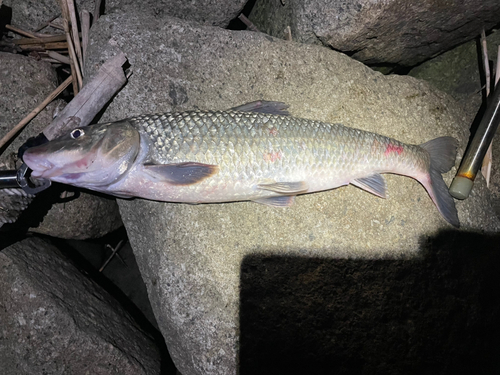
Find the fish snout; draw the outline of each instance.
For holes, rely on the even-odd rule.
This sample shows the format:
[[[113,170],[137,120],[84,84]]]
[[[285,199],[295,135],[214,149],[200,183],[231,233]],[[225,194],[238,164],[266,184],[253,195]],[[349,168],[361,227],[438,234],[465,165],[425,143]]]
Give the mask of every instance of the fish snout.
[[[32,171],[31,176],[36,177],[42,178],[42,177],[46,178],[50,177],[48,172],[49,172],[54,168],[54,164],[51,162],[41,154],[35,150],[37,148],[35,147],[25,151],[22,157],[24,162]]]

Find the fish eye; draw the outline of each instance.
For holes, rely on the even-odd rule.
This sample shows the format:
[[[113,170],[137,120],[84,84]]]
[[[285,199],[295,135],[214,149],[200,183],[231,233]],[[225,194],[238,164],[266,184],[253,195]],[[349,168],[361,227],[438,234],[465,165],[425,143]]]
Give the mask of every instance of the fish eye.
[[[85,134],[83,130],[81,129],[74,129],[70,134],[71,138],[76,139],[84,135]]]

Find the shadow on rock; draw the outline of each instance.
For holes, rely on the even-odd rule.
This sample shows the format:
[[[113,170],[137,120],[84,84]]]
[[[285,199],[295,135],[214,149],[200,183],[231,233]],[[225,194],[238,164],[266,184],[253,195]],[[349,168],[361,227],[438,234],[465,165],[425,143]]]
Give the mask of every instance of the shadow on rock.
[[[498,373],[500,359],[497,355],[500,345],[499,312],[500,302],[499,245],[500,235],[493,236],[452,231],[446,232],[422,241],[423,256],[418,259],[395,260],[329,259],[254,255],[246,257],[241,265],[240,346],[240,374],[301,374],[305,373],[324,374],[413,374],[432,373],[447,374]]]

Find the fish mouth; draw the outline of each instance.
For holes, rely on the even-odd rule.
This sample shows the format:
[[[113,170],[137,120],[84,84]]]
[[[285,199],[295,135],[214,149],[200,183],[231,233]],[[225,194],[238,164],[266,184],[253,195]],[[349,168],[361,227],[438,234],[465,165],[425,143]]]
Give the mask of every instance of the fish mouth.
[[[49,178],[54,176],[57,172],[55,165],[45,158],[41,158],[36,155],[31,153],[27,150],[23,156],[23,160],[28,167],[32,170],[31,176],[37,178]]]
[[[50,179],[54,177],[58,177],[61,173],[61,168],[59,168],[53,163],[46,158],[40,156],[35,153],[31,153],[28,149],[23,156],[23,160],[26,165],[31,169],[31,177],[38,178],[43,178]]]

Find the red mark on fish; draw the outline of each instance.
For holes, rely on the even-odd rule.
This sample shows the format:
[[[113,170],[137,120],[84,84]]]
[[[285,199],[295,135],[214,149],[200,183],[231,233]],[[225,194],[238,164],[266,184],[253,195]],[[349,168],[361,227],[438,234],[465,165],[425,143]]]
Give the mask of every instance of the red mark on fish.
[[[278,135],[279,132],[278,131],[276,128],[273,127],[269,129],[269,134],[274,137]]]
[[[88,169],[90,165],[94,163],[95,160],[89,157],[85,157],[73,163],[77,168],[82,169]]]
[[[391,143],[389,143],[386,148],[386,149],[384,153],[385,156],[389,156],[392,153],[396,153],[399,155],[404,151],[404,147],[400,145],[395,145]]]
[[[80,159],[82,160],[77,161],[75,164],[77,168],[88,168],[88,160],[84,159]]]
[[[270,152],[264,153],[263,158],[265,161],[274,163],[277,160],[281,160],[283,156],[282,152],[280,151],[272,151]]]

